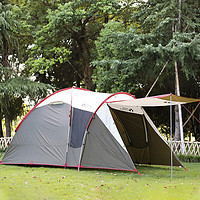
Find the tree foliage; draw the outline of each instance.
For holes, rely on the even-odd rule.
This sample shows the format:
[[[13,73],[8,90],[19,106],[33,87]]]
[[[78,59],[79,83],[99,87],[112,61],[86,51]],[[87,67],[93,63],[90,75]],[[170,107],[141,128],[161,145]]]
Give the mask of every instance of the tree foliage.
[[[182,95],[186,96],[199,97],[200,64],[200,22],[199,1],[192,0],[183,1],[180,9],[178,0],[150,0],[146,1],[134,0],[62,0],[2,0],[0,4],[0,61],[1,65],[0,78],[0,108],[9,115],[15,103],[18,108],[12,115],[19,113],[23,97],[29,95],[31,99],[38,99],[48,92],[47,88],[53,88],[44,84],[50,84],[58,89],[67,87],[76,86],[106,92],[114,92],[125,91],[134,94],[138,97],[144,97],[163,67],[168,60],[168,65],[150,95],[173,92],[175,83],[174,72],[174,62],[178,62]],[[192,129],[197,133],[199,129],[196,123],[186,125],[187,132]],[[156,120],[159,124],[163,123],[164,115]],[[29,76],[34,76],[35,82],[30,81]],[[184,111],[183,115],[188,116]],[[4,116],[1,111],[0,116]]]
[[[90,67],[90,63],[95,55],[95,49],[94,42],[99,32],[102,27],[102,23],[109,20],[113,15],[117,15],[120,8],[117,0],[113,1],[109,0],[96,0],[92,1],[88,0],[83,1],[82,0],[74,1],[66,1],[66,3],[57,4],[57,9],[48,9],[46,19],[47,23],[36,33],[35,38],[34,45],[31,50],[31,56],[25,65],[29,66],[31,72],[38,72],[41,74],[45,74],[47,80],[49,77],[57,82],[58,78],[52,74],[58,70],[59,68],[61,72],[66,71],[62,77],[67,81],[63,87],[72,86],[75,82],[79,87],[81,81],[86,88],[94,90],[95,88],[91,78],[93,69]]]
[[[178,11],[177,1],[162,1],[153,0],[141,3],[137,6],[137,10],[132,17],[136,23],[128,27],[124,27],[124,31],[117,28],[123,26],[123,22],[110,22],[110,24],[105,25],[105,29],[101,31],[101,35],[96,43],[99,57],[97,61],[92,63],[97,67],[95,78],[98,85],[97,87],[99,91],[106,90],[110,91],[117,90],[135,91],[135,92],[143,90],[143,92],[148,90],[166,62],[169,61],[168,67],[168,73],[162,81],[161,79],[159,87],[160,87],[165,91],[172,91],[173,85],[169,86],[164,83],[168,80],[172,80],[174,64],[175,60],[179,59],[182,64],[181,71],[182,71],[182,75],[197,81],[199,76],[200,45],[199,20],[199,11],[196,9],[197,3],[196,1],[184,2],[182,10],[182,32],[177,32],[175,33],[171,30],[177,27]]]
[[[175,91],[174,84],[175,86],[174,70],[175,60],[182,64],[179,67],[180,79],[182,95],[187,96],[199,97],[200,85],[199,86],[200,70],[199,62],[200,60],[200,25],[199,10],[196,8],[200,6],[198,1],[183,1],[180,13],[178,1],[173,0],[169,1],[150,0],[146,2],[138,2],[133,13],[132,18],[133,23],[128,26],[124,25],[123,21],[115,21],[109,22],[101,32],[96,45],[98,53],[98,59],[92,63],[96,67],[94,75],[94,78],[98,91],[108,91],[112,92],[121,91],[126,91],[134,94],[138,97],[144,97],[157,77],[164,65],[169,61],[163,75],[160,78],[157,84],[152,91],[151,95],[154,95],[173,92]],[[157,121],[163,122],[163,119],[167,120],[166,116]],[[181,12],[181,23],[178,22]],[[180,23],[182,27],[178,27]]]
[[[2,1],[0,4],[0,50],[0,109],[1,120],[4,115],[6,127],[6,136],[10,136],[11,130],[10,125],[12,120],[16,118],[22,111],[23,100],[28,94],[30,98],[36,98],[45,94],[47,94],[47,88],[53,88],[43,84],[39,84],[32,81],[21,75],[20,71],[20,53],[19,42],[21,34],[19,34],[21,29],[23,26],[17,19],[20,14],[20,10],[18,6],[13,6],[7,1]]]

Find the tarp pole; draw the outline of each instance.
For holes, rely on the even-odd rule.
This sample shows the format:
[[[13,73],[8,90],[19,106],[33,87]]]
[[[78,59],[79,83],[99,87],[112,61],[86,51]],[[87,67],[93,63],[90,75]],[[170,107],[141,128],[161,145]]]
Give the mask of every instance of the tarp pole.
[[[162,69],[158,76],[149,90],[145,97],[149,97],[148,96],[157,82],[162,73],[166,67],[168,63],[168,60]]]
[[[172,142],[172,127],[173,129],[172,125],[173,127],[172,122],[172,116],[173,118],[172,113],[172,103],[171,105],[172,100],[172,96],[170,96],[170,132],[171,146],[170,144],[171,148],[171,178],[173,178],[173,156],[172,147],[173,149]]]

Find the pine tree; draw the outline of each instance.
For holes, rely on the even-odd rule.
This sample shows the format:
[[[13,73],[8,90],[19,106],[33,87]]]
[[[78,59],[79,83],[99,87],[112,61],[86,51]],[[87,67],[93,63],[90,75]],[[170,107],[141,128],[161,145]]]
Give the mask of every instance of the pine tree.
[[[99,39],[96,43],[99,57],[97,61],[92,63],[96,66],[95,77],[98,90],[103,91],[107,90],[113,92],[122,90],[132,92],[138,96],[144,97],[165,64],[168,60],[168,63],[165,72],[150,95],[161,93],[167,93],[175,91],[175,82],[174,69],[175,61],[179,62],[178,67],[180,76],[180,80],[191,81],[199,88],[198,80],[200,71],[200,23],[199,1],[192,0],[183,2],[181,8],[181,32],[178,28],[179,22],[179,0],[150,0],[145,2],[138,1],[137,6],[133,8],[132,22],[130,26],[124,26],[122,22],[112,22],[106,25],[104,30],[101,31]],[[180,84],[182,95],[187,96],[188,91],[184,91],[184,84]],[[175,32],[173,27],[177,27]]]

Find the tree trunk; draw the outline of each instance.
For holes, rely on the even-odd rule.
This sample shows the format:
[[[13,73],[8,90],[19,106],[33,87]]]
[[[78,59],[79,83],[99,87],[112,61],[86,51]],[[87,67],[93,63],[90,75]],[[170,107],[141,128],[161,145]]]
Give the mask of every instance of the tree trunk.
[[[179,115],[178,106],[175,106],[175,135],[174,140],[176,141],[180,141],[181,140],[180,133],[180,127],[179,123],[180,125],[179,119]]]
[[[200,142],[200,124],[198,123],[196,123],[196,129],[197,133],[195,139],[195,140]],[[198,118],[200,119],[200,112]]]
[[[176,126],[178,127],[179,125],[179,133],[178,132],[174,134],[176,135],[175,139],[176,141],[176,137],[181,137],[180,138],[179,142],[180,140],[181,142],[181,150],[182,154],[185,154],[184,136],[183,129],[182,118],[182,114],[181,105],[178,105],[177,108],[178,108],[178,112],[175,113],[175,115],[178,114],[179,121],[178,119],[178,123],[179,122],[178,124],[176,120],[175,123],[176,123],[175,128]],[[175,60],[175,69],[176,85],[176,93],[179,97],[180,96],[180,92],[179,79],[178,70],[178,68],[179,70],[181,65],[179,61],[178,64]],[[178,67],[179,65],[179,69]],[[179,136],[177,135],[179,134]]]
[[[77,76],[77,82],[76,80],[77,84],[77,87],[80,87],[80,83],[81,79],[80,81],[80,76]]]
[[[175,135],[174,140],[176,141],[180,141],[181,139],[181,132],[183,132],[184,131],[180,130],[180,122],[182,122],[182,113],[181,116],[181,120],[180,117],[179,112],[181,112],[182,111],[178,109],[178,106],[175,106]],[[175,61],[175,94],[179,96],[180,96],[180,92],[179,79],[179,71],[178,73],[179,69],[180,71],[181,65],[180,61]],[[179,0],[179,8],[178,21],[178,25],[176,26],[173,25],[172,29],[173,35],[177,30],[180,32],[182,31],[181,14],[182,4],[182,0]]]
[[[174,140],[176,141],[180,141],[181,137],[180,136],[180,128],[179,113],[178,106],[175,106],[175,135]],[[175,94],[179,96],[180,96],[179,80],[178,71],[178,65],[176,60],[175,62]]]
[[[0,137],[4,137],[3,134],[2,121],[2,119],[0,119]]]
[[[93,68],[91,67],[90,66],[89,62],[86,66],[85,64],[84,75],[85,88],[93,91],[95,90],[95,86],[92,81]]]
[[[200,124],[196,121],[195,121],[194,117],[192,121],[193,133],[195,138],[195,142],[196,141],[200,142]],[[198,117],[197,115],[198,118],[200,118],[200,112]]]
[[[90,62],[91,62],[89,49],[88,45],[89,46],[87,42],[87,39],[83,38],[82,38],[80,42],[81,50],[82,50],[81,54],[82,52],[82,56],[84,67],[84,76],[85,88],[93,91],[95,90],[95,86],[92,81],[93,68],[90,66]]]
[[[6,137],[10,137],[11,135],[11,121],[10,116],[6,108],[4,110],[5,121],[6,131]]]

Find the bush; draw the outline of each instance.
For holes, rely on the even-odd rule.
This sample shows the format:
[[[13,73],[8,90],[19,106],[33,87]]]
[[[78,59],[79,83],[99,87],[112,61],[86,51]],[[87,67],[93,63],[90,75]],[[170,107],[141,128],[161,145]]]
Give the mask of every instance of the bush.
[[[178,155],[177,155],[180,160],[180,161],[187,162],[200,163],[200,156],[196,155],[184,155],[180,154]]]

